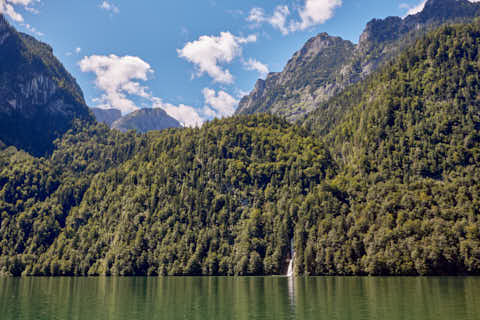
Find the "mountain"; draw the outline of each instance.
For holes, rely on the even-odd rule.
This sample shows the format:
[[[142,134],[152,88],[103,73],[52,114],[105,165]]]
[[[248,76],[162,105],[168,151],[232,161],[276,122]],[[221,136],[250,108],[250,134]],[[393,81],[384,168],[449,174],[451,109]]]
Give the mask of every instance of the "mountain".
[[[375,75],[327,102],[325,110],[334,110],[340,106],[340,114],[330,111],[334,123],[326,126],[322,109],[310,114],[305,127],[314,132],[328,145],[334,159],[341,167],[340,174],[331,185],[349,202],[349,212],[338,216],[337,226],[325,224],[321,219],[312,223],[312,214],[304,218],[314,225],[324,224],[309,235],[311,262],[304,265],[304,271],[314,274],[348,274],[361,271],[370,274],[480,274],[480,196],[480,59],[480,25],[475,23],[468,25],[445,26],[423,38]]]
[[[0,14],[0,139],[7,145],[13,145],[35,155],[45,155],[54,149],[53,141],[71,128],[74,120],[93,121],[93,117],[84,101],[83,93],[73,77],[69,74],[55,57],[51,47],[36,40],[31,36],[17,32],[6,20],[4,16]]]
[[[111,126],[114,122],[122,117],[121,112],[120,110],[112,108],[110,109],[93,108],[91,109],[98,123],[99,122],[104,123],[108,125],[109,126]]]
[[[293,119],[313,110],[316,104],[332,96],[337,90],[336,83],[342,80],[337,78],[341,76],[342,68],[351,58],[354,53],[355,47],[350,41],[345,41],[338,37],[332,37],[323,33],[309,40],[301,50],[295,54],[281,73],[270,73],[265,80],[258,80],[252,93],[242,99],[237,110],[237,114],[250,114],[258,112],[269,112],[287,117],[289,119]]]
[[[462,22],[467,22],[480,15],[480,3],[472,3],[467,0],[428,0],[422,12],[405,18],[391,17],[384,19],[374,19],[368,23],[357,45],[337,37],[332,37],[323,33],[309,40],[303,48],[294,55],[282,72],[269,74],[265,80],[258,80],[253,91],[242,99],[236,112],[238,114],[250,114],[260,112],[267,112],[284,116],[291,121],[302,119],[308,113],[316,109],[320,103],[324,102],[347,87],[361,80],[395,57],[405,48],[427,32],[445,23]]]
[[[208,122],[199,128],[157,131],[141,134],[133,130],[124,133],[97,123],[89,124],[77,122],[55,143],[56,149],[47,157],[35,157],[12,146],[0,145],[0,275],[73,276],[118,275],[285,275],[292,249],[295,253],[294,268],[297,275],[480,275],[480,23],[443,26],[421,37],[378,70],[325,102],[300,125],[271,114],[242,115]]]
[[[131,113],[115,121],[111,126],[113,129],[117,129],[124,132],[133,129],[139,132],[144,133],[154,130],[161,130],[169,128],[178,128],[182,125],[175,119],[169,116],[163,109],[157,108],[144,108]]]

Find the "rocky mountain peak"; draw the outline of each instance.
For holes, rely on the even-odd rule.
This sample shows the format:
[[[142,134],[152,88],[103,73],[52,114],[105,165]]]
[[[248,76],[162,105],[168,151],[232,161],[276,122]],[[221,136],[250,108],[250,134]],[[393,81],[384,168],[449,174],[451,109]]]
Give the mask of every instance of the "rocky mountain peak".
[[[428,0],[425,4],[425,6],[423,11],[429,12],[430,11],[436,11],[445,9],[452,10],[459,6],[470,5],[471,3],[470,1],[466,0]]]
[[[309,58],[313,57],[317,55],[321,52],[326,49],[337,45],[339,41],[343,41],[343,39],[336,37],[331,36],[326,33],[321,33],[314,37],[309,39],[302,49],[296,53],[294,57],[298,57]]]
[[[379,44],[398,40],[401,37],[411,31],[431,25],[436,26],[448,21],[461,21],[472,18],[480,14],[480,4],[471,2],[467,0],[428,0],[425,5],[422,11],[404,18],[396,17],[388,17],[384,19],[374,19],[369,22],[366,27],[360,38],[359,45],[359,49],[363,51],[367,51]]]
[[[455,23],[470,22],[476,17],[480,16],[480,3],[474,3],[467,0],[428,0],[422,12],[404,17],[388,17],[384,19],[374,19],[369,22],[361,36],[358,45],[337,37],[333,37],[325,33],[321,33],[307,41],[303,48],[296,52],[287,64],[283,71],[258,82],[254,90],[240,101],[237,114],[247,114],[261,112],[267,112],[284,116],[288,119],[294,121],[318,107],[322,103],[340,91],[352,84],[359,81],[378,69],[386,62],[398,55],[404,48],[429,31],[445,23]]]
[[[425,4],[424,9],[420,12],[414,15],[410,15],[404,19],[407,24],[420,23],[425,23],[431,21],[444,22],[442,21],[469,18],[477,16],[480,10],[480,4],[471,2],[467,0],[428,0]]]
[[[384,42],[391,41],[398,38],[400,33],[403,31],[402,25],[403,23],[402,18],[398,17],[388,17],[385,19],[374,19],[369,22],[368,23],[363,33],[361,34],[359,42],[359,47],[362,48],[373,46],[378,43]]]
[[[115,121],[111,126],[113,128],[124,132],[133,129],[139,132],[144,133],[155,130],[162,130],[170,128],[176,128],[181,127],[181,124],[175,119],[169,116],[163,109],[157,108],[144,108],[131,113]]]

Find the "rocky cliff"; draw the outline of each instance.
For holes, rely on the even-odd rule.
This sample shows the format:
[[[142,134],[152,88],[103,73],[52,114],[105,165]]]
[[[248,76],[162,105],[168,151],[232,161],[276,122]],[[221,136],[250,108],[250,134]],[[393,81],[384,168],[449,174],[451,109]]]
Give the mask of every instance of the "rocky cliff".
[[[75,118],[91,122],[93,117],[86,104],[81,90],[75,80],[55,57],[52,48],[28,35],[17,32],[7,21],[4,16],[0,14],[0,139],[7,145],[13,145],[35,155],[44,155],[53,149],[53,141],[67,131],[72,125]]]
[[[258,112],[268,112],[284,116],[290,119],[294,119],[301,115],[312,111],[317,103],[330,97],[338,90],[336,84],[342,79],[337,79],[343,65],[352,58],[355,48],[354,44],[338,37],[332,37],[325,33],[322,33],[308,41],[303,48],[292,57],[283,71],[279,73],[270,73],[265,80],[258,80],[252,93],[241,100],[237,114],[250,114]]]
[[[359,81],[378,69],[386,62],[397,56],[403,49],[428,31],[445,23],[462,22],[470,21],[480,15],[480,3],[472,3],[467,0],[428,0],[422,12],[404,18],[396,17],[389,17],[383,20],[375,19],[369,22],[356,45],[348,41],[323,33],[309,40],[302,49],[295,54],[282,72],[269,74],[265,80],[258,80],[253,91],[242,99],[237,110],[236,114],[250,114],[260,112],[267,112],[284,116],[291,121],[302,119],[304,115],[316,109],[319,104],[327,100],[347,87]]]

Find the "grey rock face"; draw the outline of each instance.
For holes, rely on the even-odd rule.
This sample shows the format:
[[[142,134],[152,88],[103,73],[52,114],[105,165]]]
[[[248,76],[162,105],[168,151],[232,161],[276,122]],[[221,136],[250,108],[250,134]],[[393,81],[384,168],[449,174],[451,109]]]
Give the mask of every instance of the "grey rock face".
[[[169,116],[164,110],[157,108],[145,108],[131,113],[115,121],[111,126],[113,129],[117,129],[123,132],[133,129],[139,132],[144,133],[155,130],[162,130],[170,128],[176,128],[181,127],[181,124],[175,119]]]
[[[13,145],[35,155],[44,155],[54,149],[53,141],[71,128],[76,118],[92,123],[93,117],[85,103],[82,91],[74,79],[54,56],[52,48],[28,35],[19,33],[9,25],[4,16],[0,14],[0,139],[7,145]]]
[[[261,112],[266,112],[285,116],[291,122],[302,118],[308,113],[316,109],[318,105],[341,91],[346,87],[363,79],[375,71],[385,63],[399,54],[401,50],[433,28],[449,22],[467,22],[480,15],[480,3],[472,3],[467,0],[428,0],[422,12],[407,17],[403,19],[399,17],[389,17],[385,19],[374,19],[368,23],[357,45],[337,37],[332,37],[323,33],[309,40],[301,50],[295,53],[282,72],[269,74],[265,80],[258,80],[253,91],[242,99],[236,112],[238,114],[249,114]]]
[[[301,115],[312,111],[317,101],[325,99],[333,95],[336,91],[335,83],[337,82],[336,75],[340,73],[342,67],[352,56],[355,48],[354,44],[348,41],[322,33],[308,41],[302,49],[295,53],[281,73],[270,73],[265,80],[259,80],[251,94],[242,99],[236,114],[249,114],[259,112],[269,112],[285,116],[289,119],[294,120]]]
[[[114,122],[122,117],[121,112],[120,110],[111,108],[112,109],[110,109],[91,108],[93,109],[91,109],[98,123],[99,122],[104,123],[109,126],[111,126]]]

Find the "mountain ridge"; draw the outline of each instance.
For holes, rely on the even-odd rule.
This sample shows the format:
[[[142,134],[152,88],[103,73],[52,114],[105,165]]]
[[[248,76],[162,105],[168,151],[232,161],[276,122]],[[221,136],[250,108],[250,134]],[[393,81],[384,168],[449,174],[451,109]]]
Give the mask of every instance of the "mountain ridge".
[[[284,116],[291,121],[300,120],[306,114],[316,109],[318,105],[337,94],[347,87],[361,80],[378,69],[383,64],[399,54],[402,49],[429,30],[447,22],[464,22],[480,15],[480,3],[472,3],[467,0],[428,0],[423,10],[415,15],[410,15],[404,18],[396,17],[388,17],[384,19],[373,19],[367,24],[356,45],[348,41],[322,33],[308,40],[304,47],[293,55],[282,72],[268,74],[265,80],[258,80],[252,92],[241,99],[235,114],[250,114],[258,112],[267,112]],[[345,48],[349,45],[340,45],[331,52],[316,52],[331,58],[317,63],[308,63],[307,68],[303,65],[295,63],[299,56],[308,51],[309,44],[327,36],[332,41],[337,38],[350,44],[354,48]],[[284,79],[292,72],[310,79],[300,87],[296,84],[289,83]],[[327,73],[322,76],[321,71]]]

